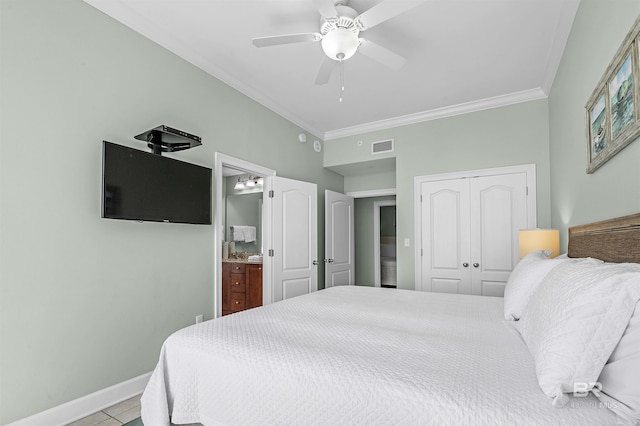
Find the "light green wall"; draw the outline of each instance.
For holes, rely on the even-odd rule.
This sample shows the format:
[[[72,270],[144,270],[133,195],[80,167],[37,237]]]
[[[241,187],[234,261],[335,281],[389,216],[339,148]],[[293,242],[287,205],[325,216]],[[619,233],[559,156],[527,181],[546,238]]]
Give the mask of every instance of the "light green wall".
[[[216,150],[274,169],[282,176],[319,183],[319,236],[324,235],[324,189],[343,191],[343,177],[322,168],[322,156],[296,140],[301,129],[79,0],[1,0],[0,5],[0,92],[0,424],[5,424],[153,370],[162,342],[171,332],[193,323],[198,313],[210,319],[213,311],[213,226],[131,222],[100,219],[101,141],[105,139],[145,150],[144,145],[132,136],[163,123],[200,135],[205,145],[174,155],[181,159],[212,168]],[[323,240],[319,237],[319,258],[323,258]]]
[[[344,185],[345,192],[350,192],[365,191],[381,189],[390,189],[396,187],[395,172],[382,172],[378,173],[374,173],[362,175],[345,176]]]
[[[389,129],[361,135],[328,141],[325,144],[325,166],[328,162],[334,165],[342,156],[344,163],[353,163],[371,160],[370,150],[358,146],[358,141],[362,140],[364,146],[373,141],[393,138],[395,142],[397,201],[397,237],[399,242],[409,237],[411,244],[409,248],[399,243],[398,252],[398,288],[414,289],[414,177],[449,172],[535,163],[537,167],[537,190],[538,226],[545,227],[550,226],[549,144],[548,105],[546,99],[529,102]]]
[[[551,173],[552,188],[551,192],[552,226],[561,229],[562,247],[566,248],[567,240],[566,228],[575,225],[640,212],[640,141],[633,142],[591,175],[585,173],[586,164],[585,105],[633,23],[640,13],[640,2],[633,0],[602,1],[598,0],[582,0],[549,98]]]
[[[374,202],[380,201],[395,200],[394,196],[357,198],[354,203],[354,218],[355,248],[355,284],[365,286],[374,286],[375,282],[374,269]]]
[[[324,148],[324,163],[325,167],[338,166],[346,164],[376,161],[393,158],[395,157],[396,152],[372,154],[372,143],[394,138],[394,133],[389,130],[353,136],[348,138],[337,139],[334,141],[340,141],[349,140],[348,144],[335,145],[332,141],[326,141]]]

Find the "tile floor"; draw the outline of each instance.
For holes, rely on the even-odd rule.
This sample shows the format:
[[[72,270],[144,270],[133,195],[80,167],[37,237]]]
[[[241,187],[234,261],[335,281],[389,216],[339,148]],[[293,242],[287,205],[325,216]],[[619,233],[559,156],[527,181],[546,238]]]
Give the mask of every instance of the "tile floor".
[[[119,426],[127,423],[136,418],[140,417],[140,411],[141,407],[140,402],[140,395],[137,395],[120,403],[69,424],[68,426]]]
[[[140,401],[141,394],[140,394],[103,410],[69,424],[66,426],[120,426],[140,417],[141,404]],[[183,426],[203,426],[199,423],[194,423],[196,424],[182,425]]]

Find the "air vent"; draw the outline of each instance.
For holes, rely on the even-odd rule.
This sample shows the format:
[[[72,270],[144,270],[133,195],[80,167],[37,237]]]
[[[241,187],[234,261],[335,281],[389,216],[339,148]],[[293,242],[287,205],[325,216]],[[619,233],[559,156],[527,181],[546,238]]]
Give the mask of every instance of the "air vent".
[[[382,141],[372,143],[372,154],[377,154],[384,153],[393,152],[394,148],[393,143],[393,139]]]

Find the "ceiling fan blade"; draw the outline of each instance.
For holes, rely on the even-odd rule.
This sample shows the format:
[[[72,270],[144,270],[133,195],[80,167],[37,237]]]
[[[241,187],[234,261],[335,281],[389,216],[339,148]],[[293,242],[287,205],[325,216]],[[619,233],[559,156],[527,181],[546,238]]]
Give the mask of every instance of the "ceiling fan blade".
[[[402,68],[406,61],[405,58],[375,43],[368,40],[361,39],[361,43],[358,49],[360,53],[392,69],[396,70]]]
[[[253,45],[257,47],[265,47],[277,45],[296,43],[303,42],[309,42],[318,41],[323,37],[318,33],[301,33],[299,34],[295,34],[274,36],[255,38],[252,41]]]
[[[327,84],[329,80],[337,62],[325,55],[322,62],[315,81],[315,85],[322,85]]]
[[[325,18],[334,18],[338,16],[338,12],[332,0],[312,0],[321,15]]]
[[[426,0],[403,0],[401,1],[385,0],[368,10],[364,12],[355,18],[356,24],[364,30],[369,29],[385,21],[403,13],[426,2]]]

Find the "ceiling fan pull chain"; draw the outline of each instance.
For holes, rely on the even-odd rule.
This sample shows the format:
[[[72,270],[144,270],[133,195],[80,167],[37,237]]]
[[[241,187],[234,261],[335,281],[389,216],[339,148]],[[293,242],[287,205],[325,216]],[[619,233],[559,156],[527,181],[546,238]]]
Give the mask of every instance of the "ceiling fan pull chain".
[[[343,97],[342,97],[344,90],[344,63],[342,59],[340,59],[340,93],[339,102],[341,102],[343,101]]]

